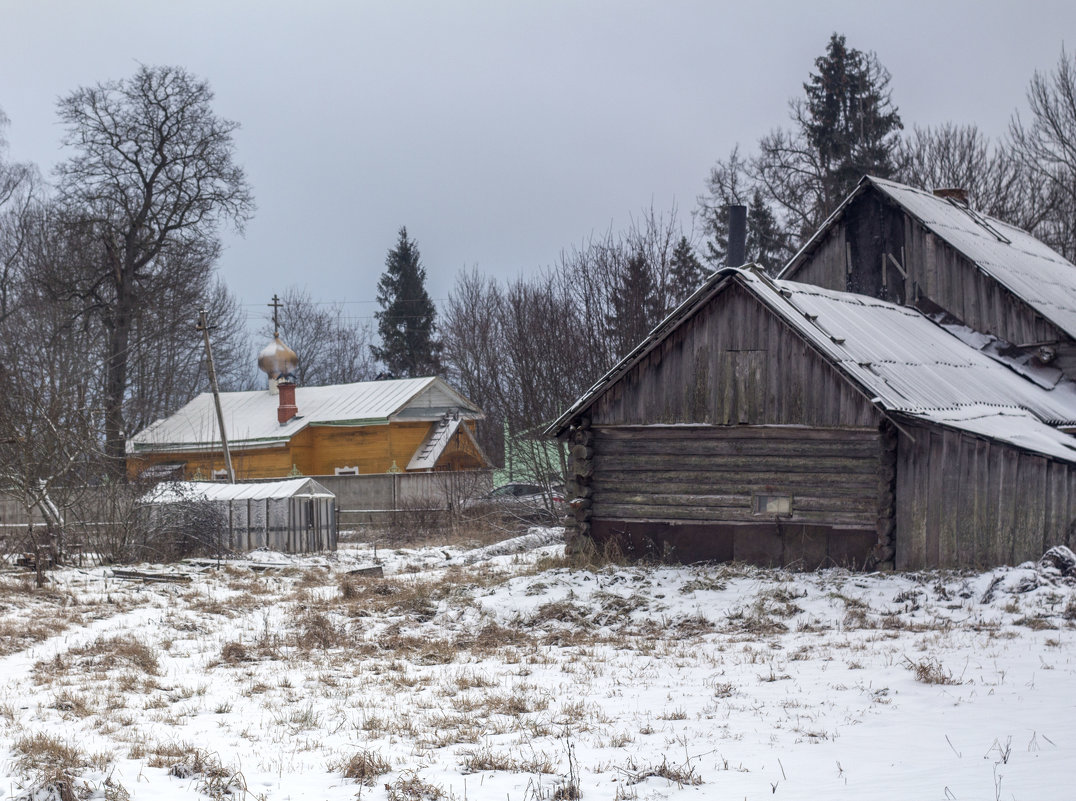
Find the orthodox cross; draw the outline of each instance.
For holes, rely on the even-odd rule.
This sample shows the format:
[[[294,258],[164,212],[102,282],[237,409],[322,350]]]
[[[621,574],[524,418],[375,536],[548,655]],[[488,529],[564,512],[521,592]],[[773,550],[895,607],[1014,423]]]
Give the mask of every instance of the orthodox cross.
[[[278,296],[274,294],[272,302],[266,305],[273,308],[274,338],[279,336],[278,310],[284,306],[279,300]]]

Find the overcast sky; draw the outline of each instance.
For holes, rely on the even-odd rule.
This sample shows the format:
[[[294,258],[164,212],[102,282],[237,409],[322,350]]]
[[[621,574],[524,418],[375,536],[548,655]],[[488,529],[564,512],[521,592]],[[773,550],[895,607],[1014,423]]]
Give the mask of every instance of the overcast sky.
[[[252,316],[261,316],[271,295],[297,283],[319,300],[347,301],[349,316],[372,317],[376,282],[401,224],[418,241],[434,299],[446,297],[461,267],[509,277],[555,262],[560,251],[608,229],[620,230],[645,206],[667,211],[675,203],[686,227],[711,164],[738,143],[748,149],[767,129],[787,123],[787,100],[798,92],[833,31],[844,32],[851,47],[875,51],[892,74],[892,94],[906,125],[975,122],[988,134],[1002,134],[1033,73],[1055,67],[1066,35],[1076,48],[1076,4],[1073,0],[879,3],[865,2],[623,2],[363,2],[184,0],[0,0],[0,106],[10,118],[8,158],[36,162],[45,175],[62,156],[54,101],[78,86],[130,76],[139,64],[178,64],[211,82],[219,115],[241,122],[235,148],[254,190],[259,210],[243,237],[229,236],[219,269]]]

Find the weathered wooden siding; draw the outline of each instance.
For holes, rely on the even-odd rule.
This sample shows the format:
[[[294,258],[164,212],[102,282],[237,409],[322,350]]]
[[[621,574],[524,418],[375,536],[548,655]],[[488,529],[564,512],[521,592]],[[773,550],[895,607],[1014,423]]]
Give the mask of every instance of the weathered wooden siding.
[[[358,467],[360,474],[386,473],[394,463],[403,471],[434,423],[417,421],[364,426],[310,426],[297,433],[286,445],[271,448],[233,450],[232,459],[238,480],[288,476],[294,467],[303,475],[333,475],[337,467]],[[150,465],[172,462],[186,462],[185,479],[192,479],[198,471],[208,481],[215,471],[225,469],[222,451],[206,452],[181,451],[139,454],[128,459],[128,473],[133,477]],[[477,455],[465,437],[459,437],[464,444],[451,450],[457,455],[457,462],[467,467],[474,466]],[[453,464],[450,457],[446,463]]]
[[[592,517],[640,521],[750,523],[773,521],[752,511],[752,498],[756,495],[787,495],[792,497],[792,513],[782,523],[839,526],[874,530],[878,512],[878,461],[881,449],[877,428],[825,429],[759,426],[683,426],[661,427],[634,426],[619,428],[595,427]]]
[[[733,283],[677,329],[594,403],[591,412],[594,425],[702,423],[713,425],[751,424],[755,425],[854,426],[876,428],[881,416],[865,397],[809,346],[743,288]]]
[[[980,269],[947,243],[910,219],[905,231],[905,249],[910,279],[917,285],[920,297],[924,296],[976,331],[995,335],[1014,345],[1057,340],[1063,336],[1057,328],[1044,319],[1032,308]]]
[[[792,277],[792,280],[834,290],[846,290],[847,278],[849,270],[849,257],[846,247],[846,232],[843,222],[836,222],[826,238],[821,241]]]
[[[944,310],[974,330],[993,335],[1013,345],[1054,342],[1057,355],[1054,364],[1071,376],[1076,376],[1076,342],[938,236],[875,191],[868,191],[849,204],[841,218],[789,277],[793,280],[831,289],[854,292],[922,308],[926,311]],[[908,277],[903,278],[893,262],[901,265]]]
[[[1072,526],[1076,516],[1076,465],[1056,461],[953,430],[906,425],[898,440],[896,565],[899,570],[947,567],[981,568],[1036,559],[1048,548],[1055,544],[1074,545]]]

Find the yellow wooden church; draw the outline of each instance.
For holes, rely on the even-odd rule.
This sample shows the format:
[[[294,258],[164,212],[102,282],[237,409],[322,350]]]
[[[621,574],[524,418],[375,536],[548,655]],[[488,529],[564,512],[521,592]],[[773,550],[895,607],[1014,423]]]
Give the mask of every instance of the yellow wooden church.
[[[480,469],[493,466],[474,438],[474,423],[483,417],[482,411],[439,377],[374,381],[318,387],[297,387],[292,377],[297,362],[295,354],[278,337],[259,355],[259,366],[269,375],[269,390],[220,393],[222,417],[237,480],[302,475],[309,476]],[[158,420],[128,441],[128,473],[132,478],[140,476],[216,479],[226,479],[224,452],[212,393],[202,393],[169,417]]]

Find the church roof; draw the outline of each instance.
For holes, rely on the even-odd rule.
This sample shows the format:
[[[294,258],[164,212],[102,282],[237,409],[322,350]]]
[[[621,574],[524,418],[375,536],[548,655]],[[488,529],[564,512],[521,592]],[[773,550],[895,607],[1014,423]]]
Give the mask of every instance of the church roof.
[[[484,416],[479,408],[438,377],[375,381],[316,387],[297,387],[295,391],[298,414],[285,424],[277,423],[279,397],[264,390],[220,393],[221,402],[229,446],[234,449],[265,447],[283,444],[298,432],[311,425],[335,426],[385,425],[394,420],[438,420],[447,412],[456,410],[463,419],[476,420]],[[128,453],[212,449],[220,446],[220,438],[212,393],[202,393],[172,415],[155,422],[128,440]]]

